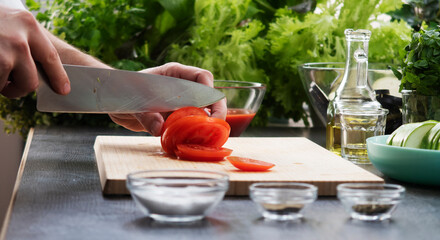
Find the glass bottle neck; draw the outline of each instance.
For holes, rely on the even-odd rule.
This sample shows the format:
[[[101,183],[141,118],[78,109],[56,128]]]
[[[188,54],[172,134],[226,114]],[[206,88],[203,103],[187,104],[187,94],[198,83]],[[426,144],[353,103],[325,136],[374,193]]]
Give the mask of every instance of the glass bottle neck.
[[[347,35],[347,57],[343,79],[336,93],[336,99],[354,99],[375,100],[375,96],[374,92],[369,85],[367,78],[368,70],[368,45],[369,39],[358,39],[360,38],[352,39]]]

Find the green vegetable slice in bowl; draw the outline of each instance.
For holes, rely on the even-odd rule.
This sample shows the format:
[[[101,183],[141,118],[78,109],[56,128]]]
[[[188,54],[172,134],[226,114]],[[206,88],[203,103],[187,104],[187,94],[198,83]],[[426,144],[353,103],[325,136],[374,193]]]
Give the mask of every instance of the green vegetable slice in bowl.
[[[391,146],[385,143],[389,135],[384,135],[372,137],[367,139],[367,148],[368,156],[374,167],[388,177],[402,181],[420,184],[433,185],[440,185],[440,151],[436,150],[432,150],[412,148],[396,146]]]
[[[405,147],[420,148],[426,148],[426,142],[425,137],[429,132],[438,122],[429,120],[429,121],[414,123],[405,124],[400,127],[393,132],[391,136],[387,139],[386,143],[389,145]]]
[[[410,133],[402,144],[403,147],[423,148],[425,148],[426,147],[422,146],[422,141],[425,135],[434,127],[436,123],[434,122],[423,122],[420,126],[415,129]]]
[[[429,130],[425,136],[422,141],[422,148],[429,149],[437,149],[438,141],[440,137],[440,123],[437,123],[436,125]]]

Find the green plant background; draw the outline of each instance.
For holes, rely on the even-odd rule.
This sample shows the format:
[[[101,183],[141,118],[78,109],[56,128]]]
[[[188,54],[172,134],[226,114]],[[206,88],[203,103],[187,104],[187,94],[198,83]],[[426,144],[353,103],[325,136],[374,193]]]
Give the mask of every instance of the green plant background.
[[[411,27],[404,21],[379,20],[386,14],[403,8],[399,0],[361,0],[357,1],[329,0],[182,0],[58,0],[50,1],[27,0],[28,7],[32,10],[38,10],[37,19],[55,34],[69,43],[116,68],[130,70],[139,70],[173,61],[208,69],[213,73],[216,79],[223,79],[261,82],[267,84],[267,93],[253,125],[266,125],[270,117],[283,118],[291,118],[295,121],[303,120],[308,124],[308,116],[304,108],[307,98],[298,75],[297,65],[307,62],[345,62],[345,45],[344,30],[348,28],[373,30],[370,42],[370,62],[397,63],[402,50],[410,39]],[[62,114],[40,113],[35,110],[35,94],[16,100],[0,97],[0,115],[6,121],[6,132],[18,131],[24,134],[36,124],[46,125],[59,124],[67,125],[84,124],[95,126],[115,126],[106,115]]]

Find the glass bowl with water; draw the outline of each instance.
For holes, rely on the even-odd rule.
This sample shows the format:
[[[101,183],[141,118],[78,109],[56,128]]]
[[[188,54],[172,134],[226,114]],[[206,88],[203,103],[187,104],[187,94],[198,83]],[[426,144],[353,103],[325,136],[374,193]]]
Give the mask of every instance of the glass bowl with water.
[[[313,185],[304,183],[255,183],[250,186],[250,196],[265,219],[281,221],[301,219],[303,216],[303,211],[306,206],[307,205],[313,202],[317,199],[317,187]]]
[[[347,211],[353,219],[368,221],[380,221],[389,219],[399,203],[401,202],[404,197],[405,192],[405,188],[396,184],[386,184],[364,183],[345,183],[337,186],[337,195]]]
[[[127,175],[127,185],[132,197],[141,210],[148,216],[158,221],[167,222],[187,222],[196,221],[204,218],[223,198],[228,188],[229,182],[228,174],[212,171],[180,170],[153,170],[132,173]]]

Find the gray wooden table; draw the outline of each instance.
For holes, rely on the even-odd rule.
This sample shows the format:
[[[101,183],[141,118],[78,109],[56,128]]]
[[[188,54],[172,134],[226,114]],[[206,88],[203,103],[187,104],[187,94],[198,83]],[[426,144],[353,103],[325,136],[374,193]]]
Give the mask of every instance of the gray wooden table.
[[[360,222],[349,219],[340,202],[334,197],[320,198],[308,208],[302,221],[290,222],[275,222],[262,219],[252,202],[246,197],[227,197],[205,220],[189,224],[164,224],[153,221],[143,216],[130,197],[104,197],[101,192],[96,163],[92,146],[97,135],[137,135],[123,130],[80,128],[70,128],[55,127],[51,128],[37,128],[28,142],[20,170],[18,183],[14,192],[14,196],[2,235],[6,239],[168,239],[342,239],[440,239],[440,188],[400,183],[406,187],[407,195],[394,214],[392,220],[383,222]],[[245,136],[306,136],[322,146],[325,142],[325,133],[323,129],[265,128],[253,128],[246,131]],[[372,166],[367,169],[379,174]],[[387,182],[397,182],[386,178]]]

